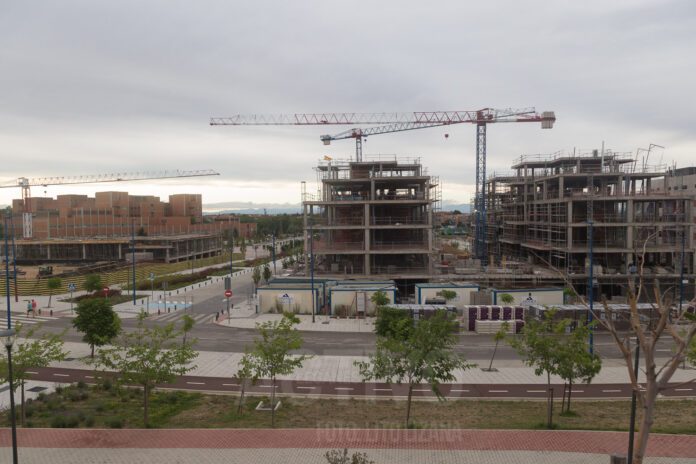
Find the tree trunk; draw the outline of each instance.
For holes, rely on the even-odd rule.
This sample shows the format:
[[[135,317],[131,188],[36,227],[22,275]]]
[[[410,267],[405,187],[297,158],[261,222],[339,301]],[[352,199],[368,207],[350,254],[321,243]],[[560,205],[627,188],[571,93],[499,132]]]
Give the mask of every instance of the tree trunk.
[[[25,424],[25,420],[26,418],[25,411],[25,382],[21,380],[20,384],[21,392],[21,424],[24,428]]]
[[[406,425],[406,429],[408,429],[410,416],[411,405],[412,395],[413,385],[409,383],[408,397],[407,404]]]
[[[95,347],[95,345],[93,344],[89,345],[91,346],[91,359],[94,359]]]
[[[649,395],[646,391],[646,396],[642,408],[642,415],[636,442],[634,444],[634,448],[633,453],[634,455],[633,464],[642,464],[651,428],[653,424],[654,405],[657,394],[656,388],[654,393],[650,392]]]
[[[52,291],[51,292],[49,295],[49,299],[48,306],[49,309],[51,307]]]
[[[494,350],[489,366],[488,371],[490,372],[492,368],[493,361],[497,350],[497,347],[499,342],[500,341],[496,340],[496,344],[495,345]]]
[[[237,411],[237,414],[240,415],[242,414],[242,409],[245,392],[246,383],[246,379],[242,378],[244,379],[241,379],[241,389],[240,394]]]
[[[272,422],[272,428],[274,428],[275,410],[275,376],[273,376],[272,379],[272,385],[271,402]]]
[[[143,389],[144,399],[144,427],[147,428],[148,426],[148,395],[148,386],[144,385]]]
[[[567,407],[566,411],[570,411],[571,404],[572,386],[572,378],[569,382],[568,399]]]
[[[550,384],[550,373],[551,372],[547,371],[547,426],[549,429],[552,428],[552,396]]]

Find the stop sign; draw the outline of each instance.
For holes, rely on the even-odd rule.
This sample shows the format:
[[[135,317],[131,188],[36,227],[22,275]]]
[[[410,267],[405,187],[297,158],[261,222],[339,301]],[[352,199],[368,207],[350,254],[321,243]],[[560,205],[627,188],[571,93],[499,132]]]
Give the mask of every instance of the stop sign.
[[[232,296],[232,291],[230,290],[226,290],[225,292],[225,296],[228,298]]]
[[[108,286],[104,286],[103,289],[103,290],[105,293],[109,291],[109,287]]]

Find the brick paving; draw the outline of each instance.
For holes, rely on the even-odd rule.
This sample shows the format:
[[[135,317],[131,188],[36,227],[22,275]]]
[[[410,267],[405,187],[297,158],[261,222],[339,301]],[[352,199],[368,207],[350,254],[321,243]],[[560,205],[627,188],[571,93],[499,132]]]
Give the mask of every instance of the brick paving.
[[[462,450],[495,451],[534,451],[601,454],[624,453],[627,447],[628,434],[624,432],[519,430],[410,430],[396,429],[378,430],[327,428],[319,429],[200,429],[140,430],[136,429],[118,430],[90,429],[18,429],[18,443],[21,448],[44,448],[167,449],[175,448],[188,449],[326,449],[346,447],[352,449]],[[657,457],[682,458],[696,458],[696,436],[652,434],[648,443],[647,455]],[[10,429],[0,429],[0,447],[9,447],[11,443]]]

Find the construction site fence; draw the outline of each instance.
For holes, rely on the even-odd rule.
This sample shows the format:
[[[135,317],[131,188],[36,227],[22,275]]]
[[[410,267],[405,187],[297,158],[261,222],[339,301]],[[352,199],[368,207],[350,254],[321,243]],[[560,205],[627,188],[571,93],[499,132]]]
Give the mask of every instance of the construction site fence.
[[[84,283],[88,274],[75,276],[63,277],[55,276],[61,278],[61,286],[53,291],[48,288],[48,281],[50,277],[44,277],[40,279],[17,279],[16,286],[16,295],[20,296],[27,295],[38,295],[61,294],[69,293],[68,284],[75,284],[75,291],[84,291]],[[135,277],[136,281],[150,279],[150,275],[154,274],[155,278],[161,276],[191,269],[192,261],[186,261],[177,263],[158,263],[136,264]],[[127,283],[132,279],[132,266],[125,266],[123,268],[99,274],[103,285],[108,286]],[[196,260],[194,264],[196,268],[209,266],[217,264],[229,263],[229,254]],[[15,280],[10,278],[10,295],[15,296]],[[4,296],[7,294],[6,283],[2,282],[0,286],[0,295]],[[12,275],[12,267],[9,274]]]

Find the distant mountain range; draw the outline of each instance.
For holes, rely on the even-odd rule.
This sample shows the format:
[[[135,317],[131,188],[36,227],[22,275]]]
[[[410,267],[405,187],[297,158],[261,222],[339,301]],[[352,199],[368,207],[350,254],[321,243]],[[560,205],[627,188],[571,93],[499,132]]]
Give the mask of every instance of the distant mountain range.
[[[226,202],[222,203],[203,204],[204,215],[223,214],[264,214],[264,210],[269,214],[297,214],[301,213],[301,206],[298,204],[288,204],[290,203],[280,204],[273,203],[265,204],[257,204],[250,202]],[[461,204],[444,201],[441,210],[444,211],[451,211],[458,210],[463,213],[470,213],[473,207],[469,204]]]

